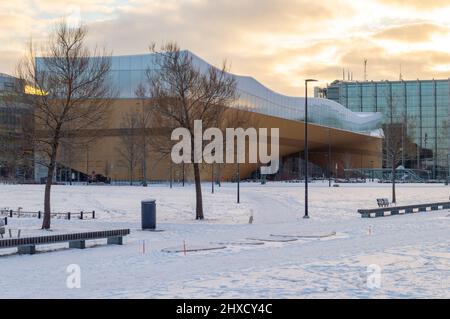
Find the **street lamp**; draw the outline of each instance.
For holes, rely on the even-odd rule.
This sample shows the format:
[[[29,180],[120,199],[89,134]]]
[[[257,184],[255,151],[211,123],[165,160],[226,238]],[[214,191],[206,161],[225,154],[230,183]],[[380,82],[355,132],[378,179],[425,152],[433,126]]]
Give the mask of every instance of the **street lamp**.
[[[371,165],[371,179],[373,183],[374,181],[374,161],[372,160],[370,161]]]
[[[182,165],[182,186],[185,187],[185,163],[183,160]]]
[[[213,195],[214,193],[214,161],[212,164],[211,171],[212,169],[211,174],[211,191]]]
[[[240,204],[240,169],[239,160],[237,163],[237,203]]]
[[[307,102],[308,98],[308,83],[311,82],[315,82],[318,80],[312,79],[306,79],[305,82],[305,120],[304,118],[305,126],[304,141],[305,155],[304,167],[305,175],[305,210],[304,219],[308,219],[309,218],[308,209],[308,106]]]
[[[332,171],[331,162],[331,132],[329,128],[328,130],[328,140],[329,138],[328,145],[328,177],[329,187],[331,187],[331,169]]]
[[[450,153],[448,153],[447,156],[447,176],[446,183],[447,181],[446,185],[448,184],[450,177],[449,179],[450,175],[450,161],[449,156],[450,158]]]

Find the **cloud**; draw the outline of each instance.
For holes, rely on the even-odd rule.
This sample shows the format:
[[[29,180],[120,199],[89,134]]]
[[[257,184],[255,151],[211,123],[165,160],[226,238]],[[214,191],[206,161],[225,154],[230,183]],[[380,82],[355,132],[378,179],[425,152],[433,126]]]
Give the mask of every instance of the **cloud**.
[[[14,51],[0,50],[0,73],[13,74],[15,70],[15,67],[18,61],[18,58],[17,51]]]
[[[81,18],[89,27],[88,44],[104,46],[116,54],[147,53],[149,43],[155,42],[159,44],[169,41],[176,41],[182,48],[190,50],[211,63],[219,66],[225,58],[230,63],[232,72],[252,76],[273,90],[290,95],[298,95],[303,93],[303,79],[311,77],[318,78],[322,84],[342,78],[342,68],[352,70],[355,79],[363,79],[363,58],[369,59],[369,79],[397,79],[401,63],[405,78],[449,77],[450,73],[450,23],[446,21],[449,11],[439,10],[441,6],[447,5],[448,1],[409,1],[367,0],[363,1],[341,0],[312,1],[308,0],[248,0],[242,1],[212,0],[74,0],[67,2],[56,0],[26,0],[21,2],[0,2],[0,72],[12,72],[14,68],[14,57],[18,58],[30,37],[38,41],[47,35],[51,24],[67,13],[69,7],[79,7]]]
[[[113,12],[120,3],[120,0],[73,0],[65,1],[61,2],[60,0],[36,0],[32,1],[28,0],[23,1],[27,2],[39,12],[50,13],[54,16],[61,16],[67,14],[67,9],[71,7],[78,7],[81,12],[89,13],[104,14],[109,14]]]
[[[348,17],[340,12],[336,12],[331,4],[338,4],[339,1],[312,2],[307,0],[280,0],[276,2],[267,0],[250,0],[237,2],[221,0],[209,1],[174,1],[169,0],[162,2],[136,2],[137,6],[123,12],[115,19],[91,24],[90,42],[103,44],[114,49],[115,54],[145,53],[149,44],[153,42],[161,43],[172,40],[176,41],[184,48],[192,51],[215,65],[219,65],[226,58],[232,65],[232,71],[239,74],[252,75],[269,87],[287,93],[298,93],[291,89],[292,80],[276,69],[280,62],[293,55],[304,56],[308,53],[301,50],[311,37],[319,36],[337,16],[343,19]],[[347,7],[346,14],[350,16],[353,12],[351,7]]]
[[[73,0],[69,1],[51,0],[25,0],[21,1],[0,1],[0,72],[8,73],[12,74],[19,59],[24,52],[27,43],[32,39],[36,42],[43,40],[55,22],[63,17],[72,18],[71,22],[76,21],[73,12],[79,12],[81,19],[88,23],[97,20],[114,17],[114,12],[122,7],[123,0]]]
[[[413,24],[398,26],[386,29],[378,33],[374,36],[375,38],[392,40],[396,41],[407,42],[423,42],[431,39],[432,35],[445,35],[450,32],[450,28],[445,26],[437,25],[429,23],[416,23],[418,24]]]
[[[439,78],[447,78],[449,73],[441,72],[436,72],[435,65],[450,65],[450,52],[441,52],[426,50],[417,50],[411,51],[406,54],[400,52],[396,53],[389,52],[385,47],[379,46],[373,43],[363,43],[366,41],[361,39],[358,43],[360,47],[364,47],[364,50],[359,50],[353,47],[346,51],[340,60],[342,64],[347,66],[350,70],[354,71],[355,79],[363,80],[363,58],[368,59],[368,69],[369,79],[374,80],[398,80],[400,73],[400,66],[404,79],[415,79],[420,78],[424,79]]]
[[[425,10],[423,11],[432,10],[438,8],[449,7],[450,3],[446,0],[430,0],[426,1],[422,0],[379,0],[381,3],[400,7],[406,7],[413,8],[419,10]]]

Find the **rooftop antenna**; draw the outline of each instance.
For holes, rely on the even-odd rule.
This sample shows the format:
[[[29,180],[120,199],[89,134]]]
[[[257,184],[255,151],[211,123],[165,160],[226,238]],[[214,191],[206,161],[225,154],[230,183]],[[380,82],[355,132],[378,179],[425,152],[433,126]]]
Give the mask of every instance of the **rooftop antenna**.
[[[364,59],[364,80],[366,83],[367,79],[367,66],[368,60],[366,59]]]
[[[400,69],[399,80],[402,81],[403,81],[402,70],[402,66],[400,63]]]
[[[351,71],[347,70],[347,80],[350,81],[350,72]]]
[[[342,80],[345,81],[345,68],[343,68],[342,71]]]

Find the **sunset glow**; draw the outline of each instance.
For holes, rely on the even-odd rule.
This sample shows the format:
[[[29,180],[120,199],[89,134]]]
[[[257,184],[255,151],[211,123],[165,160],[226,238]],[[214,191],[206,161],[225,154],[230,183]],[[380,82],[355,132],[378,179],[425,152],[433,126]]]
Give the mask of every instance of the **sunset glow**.
[[[40,40],[48,33],[53,23],[62,17],[66,17],[70,23],[84,22],[90,29],[89,43],[103,46],[117,54],[145,53],[151,42],[175,41],[207,60],[218,65],[225,59],[231,64],[232,72],[240,74],[251,75],[269,87],[286,94],[299,95],[302,90],[302,79],[309,77],[319,78],[321,85],[342,78],[343,69],[352,72],[355,80],[363,80],[363,60],[368,59],[368,80],[398,79],[401,66],[404,79],[427,78],[446,78],[450,76],[450,3],[445,0],[420,1],[378,0],[353,1],[349,0],[329,0],[318,2],[306,0],[252,0],[233,2],[222,0],[128,0],[73,0],[68,3],[52,0],[26,0],[21,2],[0,2],[0,72],[14,74],[14,69],[30,38]]]

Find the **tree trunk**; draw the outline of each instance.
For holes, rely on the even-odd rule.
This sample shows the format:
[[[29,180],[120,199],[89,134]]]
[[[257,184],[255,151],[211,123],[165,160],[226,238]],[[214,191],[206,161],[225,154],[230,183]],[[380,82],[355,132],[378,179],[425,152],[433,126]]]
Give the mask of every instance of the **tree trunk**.
[[[132,166],[130,166],[130,178],[129,183],[130,181],[130,186],[133,186],[133,173],[134,167]]]
[[[202,195],[201,184],[200,173],[199,164],[197,163],[193,163],[194,177],[195,181],[196,195],[196,219],[199,220],[203,220],[204,218],[203,212]]]
[[[56,168],[56,161],[57,147],[53,145],[52,153],[50,158],[50,162],[48,168],[47,178],[45,187],[44,202],[44,216],[43,220],[42,229],[46,229],[46,230],[50,229],[51,225],[51,189],[53,181],[55,166]]]
[[[144,154],[144,157],[142,161],[143,178],[142,184],[146,187],[147,185],[147,164],[146,159]]]
[[[147,148],[145,140],[145,129],[143,132],[144,139],[143,143],[142,160],[142,184],[145,188],[147,185]]]
[[[43,220],[42,229],[50,229],[50,224],[51,217],[50,215],[51,209],[50,205],[52,180],[53,178],[53,173],[50,173],[50,171],[53,172],[53,168],[49,168],[49,172],[47,176],[47,179],[45,187],[44,204],[44,216]]]
[[[172,160],[170,163],[169,178],[170,189],[174,188],[173,187],[173,165]]]
[[[391,164],[393,164],[392,167],[392,203],[396,204],[396,188],[395,190],[396,182],[396,171],[394,163]]]
[[[182,165],[182,185],[184,188],[185,184],[185,164],[183,160]]]

